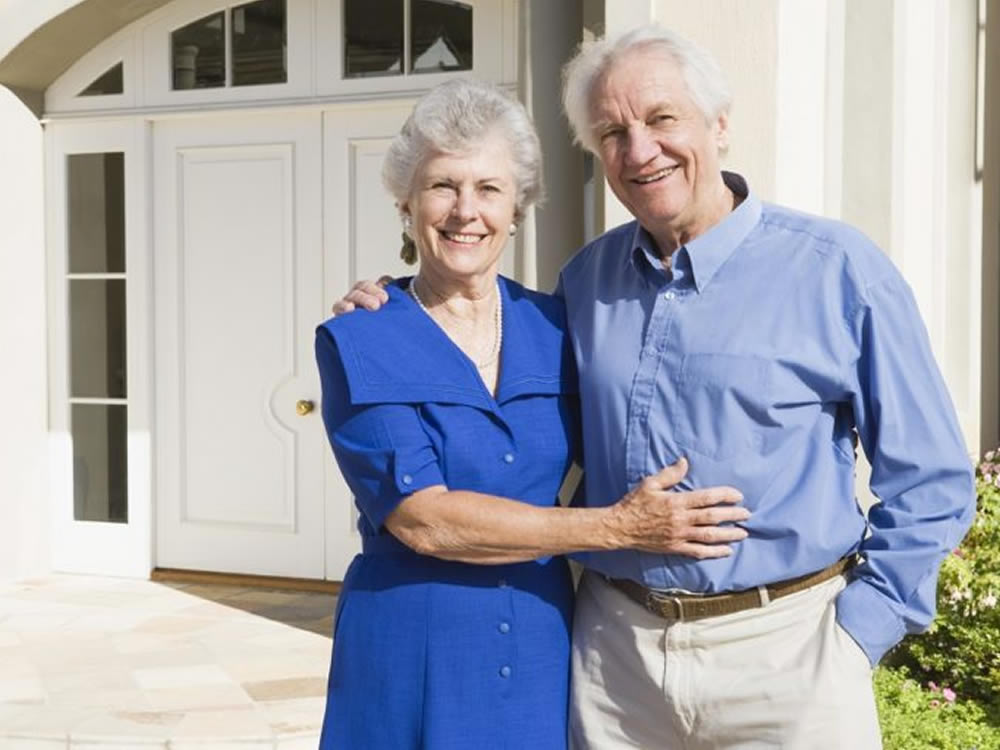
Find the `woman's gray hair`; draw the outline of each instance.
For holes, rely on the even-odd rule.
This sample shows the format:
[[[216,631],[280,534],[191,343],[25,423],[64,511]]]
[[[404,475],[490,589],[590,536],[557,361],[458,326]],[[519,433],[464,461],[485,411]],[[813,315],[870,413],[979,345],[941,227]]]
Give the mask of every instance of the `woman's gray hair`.
[[[493,132],[500,132],[508,144],[512,160],[512,170],[516,183],[516,213],[519,218],[529,206],[541,200],[543,193],[541,148],[536,131],[523,105],[492,85],[469,79],[456,79],[436,86],[419,100],[385,155],[382,171],[383,184],[400,205],[409,198],[414,177],[423,160],[435,152],[454,153],[469,149]]]
[[[594,137],[591,120],[591,97],[593,89],[602,75],[614,62],[630,52],[642,48],[653,48],[666,51],[675,59],[680,68],[690,95],[709,123],[730,109],[732,97],[725,77],[713,57],[700,46],[676,33],[657,25],[647,25],[610,37],[583,42],[574,56],[563,68],[563,105],[576,142],[596,154],[598,145]]]

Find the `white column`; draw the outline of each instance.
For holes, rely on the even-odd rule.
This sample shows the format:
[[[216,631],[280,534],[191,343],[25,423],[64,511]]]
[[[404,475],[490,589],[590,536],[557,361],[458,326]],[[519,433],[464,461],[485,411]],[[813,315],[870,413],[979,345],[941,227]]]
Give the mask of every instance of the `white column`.
[[[0,390],[5,396],[3,428],[0,432],[0,582],[41,574],[48,569],[49,559],[46,442],[47,402],[43,164],[42,131],[37,119],[7,90],[0,86],[0,200],[0,223],[3,245],[0,255],[0,350],[4,364],[0,369]]]

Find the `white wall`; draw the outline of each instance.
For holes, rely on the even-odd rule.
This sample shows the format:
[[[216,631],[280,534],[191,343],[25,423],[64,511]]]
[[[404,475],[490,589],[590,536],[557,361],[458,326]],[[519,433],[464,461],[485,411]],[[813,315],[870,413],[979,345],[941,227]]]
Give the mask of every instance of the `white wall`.
[[[44,573],[48,565],[48,500],[46,470],[46,338],[42,131],[37,119],[8,91],[0,86],[0,227],[4,228],[0,237],[0,391],[5,399],[0,414],[0,582]]]

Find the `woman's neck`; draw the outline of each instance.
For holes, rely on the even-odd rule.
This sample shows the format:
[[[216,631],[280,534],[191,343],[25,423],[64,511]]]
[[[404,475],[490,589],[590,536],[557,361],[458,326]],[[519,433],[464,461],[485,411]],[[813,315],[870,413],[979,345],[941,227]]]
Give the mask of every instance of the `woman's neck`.
[[[481,319],[485,316],[492,316],[496,307],[498,288],[495,273],[459,281],[441,279],[421,271],[413,279],[414,288],[427,310],[438,310],[454,318],[472,321]]]

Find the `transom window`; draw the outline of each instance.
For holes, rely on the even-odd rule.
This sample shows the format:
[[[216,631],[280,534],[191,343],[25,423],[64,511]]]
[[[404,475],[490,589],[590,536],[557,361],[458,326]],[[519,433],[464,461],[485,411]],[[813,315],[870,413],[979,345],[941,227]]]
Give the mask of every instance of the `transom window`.
[[[473,10],[470,4],[449,0],[344,0],[344,71],[347,78],[402,75],[471,70],[473,65]]]
[[[171,35],[172,89],[181,90],[286,83],[288,79],[287,52],[287,15],[286,0],[257,0],[253,2],[233,6],[206,16],[173,31]]]

